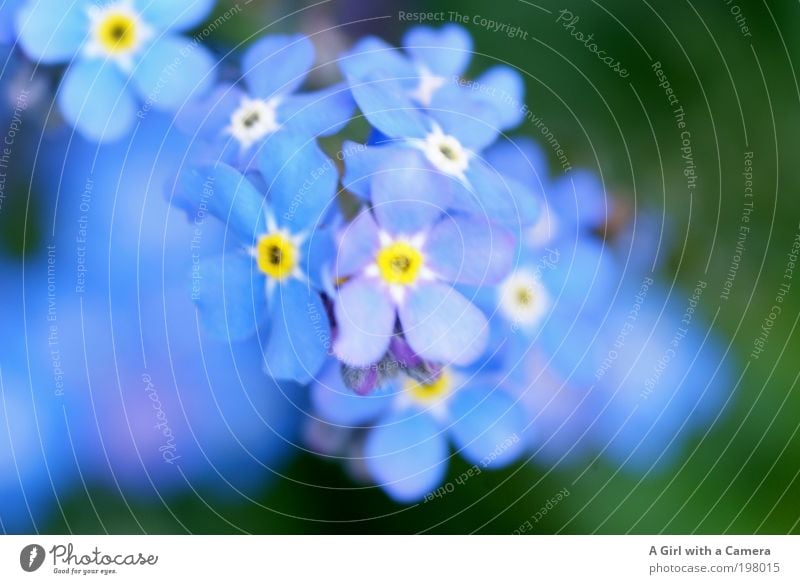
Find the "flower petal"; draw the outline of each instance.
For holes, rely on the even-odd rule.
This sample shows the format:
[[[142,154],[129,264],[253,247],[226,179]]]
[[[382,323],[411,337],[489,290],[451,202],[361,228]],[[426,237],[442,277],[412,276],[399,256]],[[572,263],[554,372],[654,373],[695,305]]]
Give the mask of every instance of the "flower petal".
[[[392,391],[380,391],[365,395],[358,395],[346,387],[342,380],[340,364],[337,360],[331,359],[311,388],[311,398],[314,410],[318,414],[329,423],[346,426],[359,426],[376,419],[391,406],[395,398]]]
[[[132,74],[132,81],[143,99],[155,109],[173,111],[185,104],[190,97],[207,93],[214,81],[215,60],[211,53],[204,47],[179,36],[165,35],[152,42],[138,60]]]
[[[66,120],[88,139],[95,141],[110,141],[118,139],[127,134],[132,128],[136,113],[136,103],[124,78],[113,63],[106,63],[100,60],[75,61],[66,72],[58,93],[58,101],[61,112]]]
[[[338,182],[338,174],[335,164],[322,151],[312,137],[288,131],[279,131],[269,137],[262,146],[258,155],[258,165],[268,189],[268,197],[277,221],[295,233],[318,226],[334,206],[334,197]]]
[[[241,89],[236,86],[225,83],[217,86],[206,95],[190,101],[176,113],[175,125],[183,133],[190,136],[196,136],[209,141],[216,140],[225,135],[225,129],[231,121],[231,116],[246,95]]]
[[[410,291],[405,300],[398,308],[404,334],[410,346],[419,356],[435,362],[467,365],[479,357],[484,351],[488,341],[489,325],[484,315],[460,293],[448,286],[440,283],[428,283]]]
[[[285,124],[294,132],[311,136],[327,136],[337,133],[350,121],[356,105],[346,84],[338,84],[327,89],[301,95],[294,95],[281,102],[278,108],[278,120],[280,124]]]
[[[479,100],[491,105],[495,108],[500,130],[507,130],[513,128],[520,124],[524,118],[526,110],[524,102],[525,88],[522,77],[516,70],[504,65],[497,65],[487,70],[476,80],[477,86],[483,89],[474,95]]]
[[[265,231],[264,209],[265,199],[243,174],[223,163],[213,165],[183,168],[178,179],[178,190],[173,195],[173,203],[195,215],[208,211],[233,230],[242,242],[249,246],[255,239],[256,235]]]
[[[475,152],[480,152],[497,140],[500,132],[500,117],[495,106],[489,103],[472,98],[471,91],[457,85],[449,85],[440,89],[433,98],[429,112],[444,132],[457,138],[461,144]]]
[[[216,0],[170,0],[166,2],[155,0],[134,0],[137,6],[146,22],[160,29],[168,29],[178,31],[188,30],[196,26],[208,17],[214,7]]]
[[[331,337],[331,332],[327,314],[318,292],[305,283],[295,279],[290,279],[275,288],[274,295],[271,300],[269,337],[264,352],[267,372],[277,380],[290,380],[305,384],[315,377],[326,360]]]
[[[394,79],[411,90],[416,83],[417,72],[412,64],[397,48],[390,45],[381,39],[370,36],[361,40],[349,51],[339,58],[339,66],[344,76],[357,79],[361,79],[377,73],[387,79]]]
[[[238,252],[203,259],[192,271],[192,295],[198,308],[199,316],[206,330],[215,337],[232,341],[244,339],[254,334],[265,315],[266,306],[265,291],[265,280],[250,257]]]
[[[448,452],[446,442],[439,428],[429,416],[422,414],[410,416],[401,412],[383,420],[381,425],[373,429],[366,438],[365,449],[366,465],[375,482],[395,500],[403,503],[412,502],[420,499],[437,487],[443,480],[446,473]]]
[[[415,149],[407,148],[392,154],[385,159],[372,178],[371,195],[374,213],[379,224],[393,234],[413,235],[426,229],[450,207],[450,179],[433,169],[422,153]]]
[[[549,171],[547,159],[542,148],[533,140],[527,137],[515,137],[511,139],[503,140],[493,145],[483,153],[484,159],[490,167],[501,175],[516,180],[536,192],[543,192],[548,181]]]
[[[500,388],[479,388],[473,386],[460,389],[453,397],[449,407],[452,423],[449,430],[462,456],[470,462],[486,467],[498,468],[508,465],[520,456],[524,450],[526,442],[523,438],[526,431],[527,422],[525,412],[519,404]]]
[[[446,77],[460,76],[466,69],[471,59],[473,46],[472,39],[468,32],[461,26],[450,23],[438,29],[425,26],[417,26],[412,28],[404,35],[402,44],[404,48],[416,62],[423,64],[434,74]]]
[[[367,366],[377,362],[387,351],[394,328],[396,317],[396,310],[388,294],[372,279],[358,278],[341,286],[335,305],[335,313],[338,336],[333,347],[338,357],[346,363],[358,367]]]
[[[394,82],[382,80],[379,76],[373,75],[368,77],[359,79],[354,78],[350,79],[350,87],[356,102],[364,115],[373,126],[388,137],[396,139],[423,138],[430,132],[431,122],[427,116],[398,90],[400,86]]]
[[[453,209],[485,217],[512,227],[527,226],[532,225],[537,220],[539,213],[538,201],[533,191],[515,180],[501,176],[479,159],[472,159],[466,173],[467,185],[458,183],[455,192]]]
[[[430,262],[430,266],[439,277],[447,281],[480,286],[493,285],[498,283],[512,270],[515,253],[515,238],[511,232],[497,224],[475,217],[450,216],[445,218],[434,227],[425,243],[426,257]]]
[[[302,84],[314,62],[315,54],[312,42],[305,35],[269,35],[258,40],[247,49],[242,59],[242,73],[246,84],[254,97],[265,99],[292,93]]]
[[[372,261],[379,247],[379,229],[370,211],[364,210],[354,219],[350,223],[343,227],[339,235],[338,252],[334,277],[338,279],[354,275]]]
[[[342,185],[349,191],[363,199],[369,199],[371,179],[385,159],[393,154],[405,150],[406,146],[400,145],[369,146],[350,141],[345,141],[341,153],[341,158],[345,164],[345,172],[342,178]]]
[[[79,0],[65,9],[64,0],[39,0],[25,3],[16,15],[19,44],[28,57],[44,64],[52,64],[70,61],[79,51],[89,32],[89,19],[86,10],[88,3],[84,0]],[[5,13],[2,18],[10,18]]]

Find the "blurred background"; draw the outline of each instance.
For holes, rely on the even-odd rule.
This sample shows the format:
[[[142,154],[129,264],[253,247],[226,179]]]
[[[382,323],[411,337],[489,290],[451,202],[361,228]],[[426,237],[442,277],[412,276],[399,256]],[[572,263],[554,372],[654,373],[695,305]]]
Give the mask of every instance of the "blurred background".
[[[0,464],[27,481],[24,496],[0,482],[5,531],[61,533],[395,533],[512,533],[529,521],[533,533],[800,533],[800,336],[795,334],[800,312],[800,272],[793,274],[792,244],[800,232],[800,173],[795,159],[800,148],[800,94],[796,66],[800,56],[800,4],[733,0],[651,3],[641,0],[551,2],[452,0],[338,0],[316,3],[254,0],[209,34],[206,43],[225,52],[264,32],[306,32],[326,63],[365,34],[376,34],[396,45],[409,25],[402,12],[443,13],[448,21],[464,17],[475,42],[474,73],[500,61],[516,67],[526,79],[529,117],[514,134],[532,137],[542,148],[554,177],[573,167],[598,173],[623,225],[635,225],[629,248],[646,250],[645,259],[667,291],[707,284],[696,311],[718,336],[729,376],[725,397],[667,463],[631,469],[595,452],[577,459],[538,461],[471,479],[446,497],[408,507],[397,506],[378,489],[357,483],[343,466],[308,451],[299,413],[306,398],[304,389],[290,384],[265,388],[256,346],[228,347],[202,338],[187,293],[187,272],[164,267],[190,264],[191,222],[164,204],[164,189],[191,146],[162,119],[152,116],[130,141],[100,148],[75,136],[50,112],[53,77],[3,53],[1,131],[12,138],[10,155],[0,159],[0,281],[4,290],[0,316],[0,387],[4,396],[0,427],[27,438],[24,449],[0,447]],[[209,221],[198,244],[208,251],[225,244]],[[335,65],[317,69],[310,84],[323,85],[338,77]],[[587,47],[587,35],[622,67],[616,72]],[[470,465],[454,461],[447,480],[455,481]],[[230,13],[236,2],[222,0],[211,19]],[[357,122],[346,130],[355,140],[364,136]]]

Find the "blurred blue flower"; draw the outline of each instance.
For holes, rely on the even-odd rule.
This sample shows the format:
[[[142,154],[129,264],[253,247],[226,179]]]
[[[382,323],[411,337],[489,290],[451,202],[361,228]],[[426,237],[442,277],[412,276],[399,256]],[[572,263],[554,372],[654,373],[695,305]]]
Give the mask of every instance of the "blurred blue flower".
[[[369,198],[369,179],[392,156],[399,152],[406,154],[400,160],[408,167],[439,175],[443,178],[438,191],[411,190],[406,193],[407,200],[415,196],[420,205],[434,205],[444,210],[453,210],[491,218],[512,226],[526,226],[534,223],[538,214],[537,198],[530,185],[524,185],[512,178],[500,174],[482,159],[481,152],[498,138],[497,114],[491,106],[456,99],[446,108],[425,112],[398,91],[394,81],[372,76],[350,79],[351,89],[357,104],[366,118],[386,139],[378,146],[360,148],[352,143],[346,143],[343,152],[347,170],[342,183],[349,190],[365,199]]]
[[[183,213],[171,208],[162,193],[191,147],[164,116],[156,115],[147,118],[130,142],[98,147],[64,133],[49,141],[34,179],[48,196],[46,214],[57,226],[44,262],[26,266],[27,345],[30,355],[44,355],[45,365],[33,370],[33,385],[49,392],[60,382],[62,395],[56,400],[76,452],[65,459],[74,460],[88,486],[99,482],[119,492],[123,498],[157,498],[192,489],[215,498],[257,496],[282,462],[299,434],[297,411],[305,399],[298,385],[273,381],[264,370],[264,360],[257,338],[227,344],[208,337],[199,325],[188,284],[200,257],[225,250],[225,228],[200,213],[188,221]],[[58,382],[51,356],[58,349]]]
[[[292,133],[284,133],[268,141],[258,155],[261,177],[268,186],[268,201],[248,178],[224,163],[189,169],[182,173],[176,203],[195,212],[206,209],[226,224],[231,234],[240,244],[240,248],[223,255],[201,260],[193,277],[199,282],[194,296],[206,328],[215,336],[236,340],[250,337],[266,322],[264,357],[270,374],[275,378],[307,382],[314,376],[326,358],[331,333],[326,310],[320,295],[322,266],[332,252],[331,240],[323,226],[331,210],[337,182],[336,170],[315,143]]]
[[[60,110],[66,120],[86,137],[96,141],[116,140],[129,132],[138,118],[146,117],[151,109],[175,111],[193,94],[204,92],[213,83],[214,56],[197,41],[190,41],[178,34],[199,24],[212,10],[216,0],[173,0],[169,2],[154,2],[150,0],[75,0],[66,6],[62,0],[29,0],[19,11],[16,18],[20,47],[30,58],[44,64],[68,64],[57,98]]]
[[[458,106],[455,111],[462,111],[465,102],[473,106],[492,106],[498,130],[507,130],[519,124],[525,116],[524,97],[524,84],[520,75],[510,67],[503,65],[493,66],[475,80],[468,80],[463,77],[471,59],[473,43],[469,34],[463,27],[450,23],[438,29],[425,26],[412,27],[403,37],[402,46],[406,54],[375,37],[367,37],[357,42],[354,47],[340,58],[340,67],[346,75],[358,79],[363,79],[376,74],[383,78],[395,80],[407,96],[417,105],[432,110],[452,111],[453,106]]]
[[[366,396],[355,395],[344,386],[337,367],[329,366],[312,386],[312,402],[318,415],[329,424],[346,427],[367,427],[367,433],[364,449],[364,463],[373,480],[394,499],[400,502],[411,502],[421,499],[440,485],[447,470],[448,442],[452,440],[458,452],[468,461],[483,468],[499,468],[514,462],[523,452],[529,424],[520,404],[501,388],[502,382],[499,378],[467,374],[457,368],[444,368],[437,378],[422,381],[406,378],[386,386],[377,392]]]
[[[389,167],[397,170],[377,173],[372,182],[373,209],[363,211],[341,230],[335,274],[337,281],[342,282],[335,299],[337,334],[334,349],[338,357],[351,366],[365,366],[378,362],[386,352],[399,320],[404,337],[415,354],[429,361],[465,365],[475,360],[485,349],[489,324],[485,316],[450,284],[490,285],[498,282],[510,271],[515,240],[507,230],[489,221],[467,216],[452,215],[443,217],[441,207],[408,198],[409,192],[436,193],[441,176],[394,161]]]
[[[354,104],[348,88],[342,84],[311,93],[295,93],[304,81],[314,61],[314,47],[307,37],[300,35],[272,35],[260,39],[246,50],[242,59],[242,84],[221,84],[206,96],[188,104],[177,116],[176,122],[183,131],[208,143],[208,149],[205,155],[213,160],[219,159],[239,168],[246,168],[255,157],[260,144],[278,132],[292,132],[308,138],[335,134],[350,120],[354,109]]]

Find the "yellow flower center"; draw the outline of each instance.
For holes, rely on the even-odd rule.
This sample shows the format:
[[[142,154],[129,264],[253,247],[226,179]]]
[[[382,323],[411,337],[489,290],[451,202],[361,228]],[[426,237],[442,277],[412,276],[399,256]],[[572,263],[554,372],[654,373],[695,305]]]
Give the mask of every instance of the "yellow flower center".
[[[110,53],[120,53],[128,51],[136,45],[137,39],[136,22],[131,16],[120,13],[111,13],[100,24],[97,32],[101,45]]]
[[[268,276],[277,280],[282,280],[292,275],[297,263],[297,250],[295,244],[282,233],[270,233],[259,238],[257,245],[257,263],[260,270]]]
[[[377,254],[377,263],[381,277],[389,284],[410,285],[416,281],[423,264],[423,256],[416,248],[405,242],[399,241],[383,247]]]
[[[419,403],[426,404],[437,401],[448,395],[452,389],[452,380],[450,375],[447,370],[443,370],[435,381],[428,383],[422,383],[412,379],[407,379],[405,387],[413,399]]]

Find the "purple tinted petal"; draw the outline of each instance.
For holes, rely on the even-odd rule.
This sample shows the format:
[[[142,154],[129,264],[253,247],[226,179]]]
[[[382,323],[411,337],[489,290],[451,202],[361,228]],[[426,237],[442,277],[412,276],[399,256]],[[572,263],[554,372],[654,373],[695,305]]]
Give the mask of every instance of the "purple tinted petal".
[[[491,285],[499,283],[510,271],[513,266],[515,250],[515,238],[509,230],[497,224],[482,219],[452,216],[444,219],[433,228],[425,245],[426,255],[431,267],[439,277],[447,281],[473,285]]]
[[[370,365],[377,362],[387,351],[394,328],[396,317],[396,310],[388,294],[380,288],[377,282],[364,278],[359,278],[343,285],[338,294],[335,305],[335,313],[338,335],[333,348],[337,355],[343,362],[358,367]]]
[[[484,351],[488,341],[488,323],[482,312],[460,294],[449,286],[439,283],[428,283],[410,291],[405,300],[398,308],[400,320],[408,343],[417,354],[431,361],[467,365],[479,357]]]
[[[343,228],[339,236],[338,251],[334,278],[338,279],[353,275],[357,273],[373,260],[380,245],[378,233],[379,229],[371,213],[365,209],[356,218]]]

